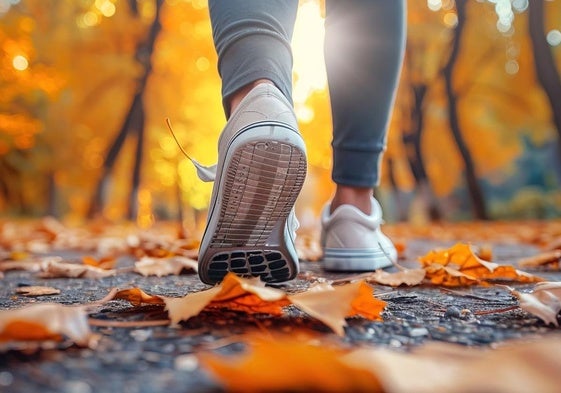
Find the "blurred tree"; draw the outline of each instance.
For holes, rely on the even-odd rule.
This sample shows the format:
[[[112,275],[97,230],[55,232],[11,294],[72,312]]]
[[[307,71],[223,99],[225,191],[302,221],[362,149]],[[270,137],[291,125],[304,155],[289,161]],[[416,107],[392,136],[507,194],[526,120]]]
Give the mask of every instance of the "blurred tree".
[[[445,81],[445,85],[448,102],[448,119],[450,124],[450,128],[462,159],[464,163],[465,177],[474,212],[474,217],[478,219],[489,219],[483,192],[479,184],[474,162],[470,151],[461,131],[458,108],[458,97],[454,86],[456,66],[460,52],[462,40],[464,39],[464,29],[466,22],[466,10],[467,0],[456,0],[457,23],[451,43],[451,48],[448,60],[442,71]]]
[[[136,144],[128,205],[127,219],[134,220],[138,217],[138,198],[142,163],[144,148],[144,137],[146,124],[144,103],[147,83],[152,71],[152,55],[157,37],[161,29],[160,17],[163,0],[155,0],[155,13],[153,21],[149,29],[146,39],[141,41],[137,47],[135,58],[143,67],[143,71],[138,80],[135,92],[129,109],[126,115],[120,130],[109,148],[104,160],[102,172],[94,192],[88,215],[90,218],[101,213],[108,195],[108,185],[111,173],[128,135],[134,135]],[[129,6],[134,16],[140,17],[138,8],[135,0],[128,0]]]
[[[545,35],[545,26],[544,19],[545,15],[544,0],[531,0],[529,3],[529,33],[532,44],[533,52],[533,58],[535,66],[537,78],[546,95],[550,103],[552,120],[558,134],[557,142],[559,149],[559,165],[561,169],[561,79],[551,50]]]

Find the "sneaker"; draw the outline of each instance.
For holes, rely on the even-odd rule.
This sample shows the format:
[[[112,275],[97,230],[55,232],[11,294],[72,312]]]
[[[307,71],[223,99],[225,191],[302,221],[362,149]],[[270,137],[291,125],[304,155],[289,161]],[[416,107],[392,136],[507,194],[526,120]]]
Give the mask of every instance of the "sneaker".
[[[297,224],[294,214],[293,207],[302,187],[306,174],[306,151],[303,139],[299,134],[297,122],[292,106],[279,90],[272,84],[260,84],[251,90],[241,102],[229,119],[219,139],[218,158],[215,181],[210,204],[207,225],[200,246],[198,272],[201,280],[209,285],[220,282],[229,271],[242,276],[257,276],[266,282],[283,282],[295,278],[299,270],[298,259],[294,243]]]
[[[351,205],[341,205],[330,214],[330,204],[326,205],[323,210],[321,219],[322,225],[321,242],[324,253],[323,258],[323,265],[325,270],[334,271],[372,271],[390,266],[397,261],[397,252],[392,242],[381,231],[380,226],[382,222],[382,211],[378,202],[372,197],[372,213],[367,215],[357,208]]]

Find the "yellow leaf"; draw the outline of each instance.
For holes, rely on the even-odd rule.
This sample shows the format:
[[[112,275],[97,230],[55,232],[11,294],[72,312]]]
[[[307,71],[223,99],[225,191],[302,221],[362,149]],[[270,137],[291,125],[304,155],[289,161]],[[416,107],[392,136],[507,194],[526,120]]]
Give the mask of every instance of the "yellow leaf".
[[[358,281],[350,284],[334,287],[327,283],[320,283],[303,292],[288,296],[289,300],[298,308],[327,325],[337,334],[343,336],[346,323],[345,318],[349,316],[360,315],[368,319],[377,320],[381,318],[380,313],[384,308],[386,303],[382,301],[375,299],[372,294],[372,288],[362,281]]]
[[[434,284],[448,286],[456,286],[476,284],[483,284],[488,280],[493,280],[521,282],[525,283],[542,281],[542,279],[519,270],[509,265],[501,265],[483,260],[476,256],[469,244],[459,243],[448,249],[439,251],[432,251],[420,258],[420,262],[427,272],[426,277]]]

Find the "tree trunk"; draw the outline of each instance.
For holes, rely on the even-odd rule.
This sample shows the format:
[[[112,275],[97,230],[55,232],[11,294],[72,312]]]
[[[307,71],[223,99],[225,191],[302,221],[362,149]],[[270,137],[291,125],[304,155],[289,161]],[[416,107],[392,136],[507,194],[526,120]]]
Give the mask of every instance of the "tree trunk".
[[[160,16],[164,0],[156,0],[156,12],[146,40],[138,45],[135,56],[138,61],[144,66],[144,71],[138,82],[138,87],[128,112],[120,130],[110,147],[104,161],[102,173],[97,185],[89,207],[88,217],[91,218],[101,213],[106,202],[110,180],[111,173],[128,135],[135,132],[137,141],[134,167],[131,179],[131,190],[127,216],[130,220],[136,217],[138,200],[137,198],[141,175],[141,170],[143,153],[145,120],[143,100],[148,79],[152,70],[151,56],[153,52],[156,39],[161,29]],[[135,0],[130,0],[129,4],[133,13],[137,13]]]
[[[473,209],[474,218],[484,220],[488,219],[486,204],[481,187],[478,182],[474,163],[471,154],[462,134],[460,127],[458,108],[458,97],[454,89],[453,83],[455,66],[459,56],[462,38],[466,21],[466,8],[467,0],[456,0],[456,7],[458,19],[451,45],[451,52],[448,60],[443,69],[443,73],[445,82],[445,88],[448,100],[448,112],[450,128],[457,146],[460,154],[464,162],[466,182]]]
[[[427,174],[423,156],[421,143],[422,139],[422,132],[424,128],[424,101],[428,87],[425,83],[415,83],[411,82],[411,89],[414,98],[413,107],[411,111],[412,124],[409,130],[404,130],[402,138],[410,168],[416,184],[416,189],[419,196],[422,200],[430,221],[436,221],[441,219],[442,215],[438,206]]]
[[[559,156],[561,156],[561,78],[556,66],[556,63],[549,45],[546,40],[544,29],[544,0],[530,0],[528,9],[529,15],[529,32],[532,44],[533,52],[533,58],[535,66],[537,78],[549,101],[552,112],[552,120],[559,136],[558,140]]]

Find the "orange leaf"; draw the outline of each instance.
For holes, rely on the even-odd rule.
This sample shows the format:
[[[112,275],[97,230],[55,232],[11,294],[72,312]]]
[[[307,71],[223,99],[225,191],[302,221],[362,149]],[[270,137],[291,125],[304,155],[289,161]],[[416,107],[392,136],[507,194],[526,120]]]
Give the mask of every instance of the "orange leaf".
[[[232,273],[228,273],[221,284],[221,290],[213,299],[208,307],[225,308],[252,313],[266,313],[276,315],[282,315],[282,308],[290,304],[284,292],[273,288],[268,287],[258,278],[254,278],[246,279],[239,277]]]
[[[292,338],[276,337],[272,340],[268,340],[256,338],[250,339],[248,352],[238,356],[227,356],[204,353],[197,355],[203,366],[211,370],[228,391],[260,392],[267,391],[316,391],[327,392],[358,391],[381,392],[382,388],[376,376],[362,368],[348,366],[341,358],[344,352],[339,349],[312,345],[300,342]]]
[[[485,283],[486,280],[523,282],[525,283],[542,281],[542,279],[519,270],[509,265],[501,265],[494,263],[485,261],[476,256],[469,244],[459,243],[448,249],[439,251],[432,251],[420,258],[420,262],[427,272],[426,277],[434,284],[448,286],[456,286]]]
[[[90,256],[83,256],[81,261],[85,264],[83,265],[98,267],[96,268],[106,269],[106,270],[115,268],[116,263],[116,258],[112,257],[105,257],[98,259],[95,258]]]
[[[306,291],[289,296],[290,301],[298,308],[327,325],[337,334],[343,336],[346,323],[345,318],[349,316],[360,315],[367,318],[375,320],[380,318],[380,313],[385,306],[385,302],[375,299],[372,294],[372,288],[363,281],[358,281],[349,284],[334,287],[326,283],[317,284]]]
[[[121,290],[116,293],[113,299],[119,299],[126,300],[130,302],[134,305],[138,306],[142,304],[164,304],[164,301],[162,297],[155,295],[150,295],[138,288],[130,288],[132,289]]]
[[[373,294],[373,288],[364,282],[360,282],[357,295],[351,302],[351,310],[347,316],[354,316],[358,315],[370,320],[382,320],[381,313],[385,308],[387,303],[374,297]]]
[[[7,322],[0,334],[0,342],[13,341],[13,340],[20,341],[42,341],[44,340],[61,341],[63,336],[57,333],[53,333],[42,324],[36,322],[21,320],[14,320],[9,322]]]
[[[87,314],[83,307],[67,306],[51,303],[40,303],[13,310],[4,310],[0,311],[0,341],[11,341],[44,340],[60,339],[64,335],[80,345],[90,345],[93,341],[95,337],[91,332],[87,321]]]

